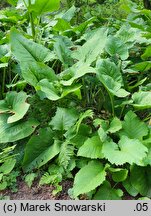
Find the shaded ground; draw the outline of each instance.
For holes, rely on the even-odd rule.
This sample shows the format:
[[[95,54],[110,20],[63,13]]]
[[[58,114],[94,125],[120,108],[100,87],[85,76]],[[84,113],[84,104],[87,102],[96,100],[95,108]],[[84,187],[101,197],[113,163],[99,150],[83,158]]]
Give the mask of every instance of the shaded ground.
[[[62,183],[63,190],[62,191],[62,192],[55,196],[52,195],[52,192],[54,188],[53,186],[44,185],[39,187],[37,182],[32,185],[32,188],[29,188],[25,182],[21,181],[19,182],[18,183],[18,192],[16,193],[11,192],[10,190],[5,190],[7,191],[0,192],[0,196],[8,196],[10,200],[69,200],[71,199],[68,194],[68,189],[72,187],[72,182],[70,181],[66,181]]]
[[[68,194],[68,190],[73,187],[73,182],[68,180],[62,182],[62,192],[58,193],[55,197],[52,193],[52,192],[55,188],[52,186],[47,185],[41,186],[38,185],[38,182],[34,182],[34,183],[30,189],[24,181],[19,181],[19,179],[17,183],[18,185],[18,191],[15,193],[14,193],[10,190],[7,189],[7,190],[0,192],[0,195],[1,199],[5,199],[7,198],[11,200],[71,200],[70,196]],[[131,196],[129,196],[124,190],[125,197],[124,195],[123,200],[132,200],[137,199]],[[85,200],[88,199],[84,196],[81,196],[80,198],[81,200]]]

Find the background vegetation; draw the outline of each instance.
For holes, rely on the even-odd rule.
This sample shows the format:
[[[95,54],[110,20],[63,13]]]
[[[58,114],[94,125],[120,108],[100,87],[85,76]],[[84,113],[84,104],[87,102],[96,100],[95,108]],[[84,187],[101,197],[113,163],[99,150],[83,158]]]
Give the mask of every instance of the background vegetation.
[[[62,190],[61,181],[67,179],[72,179],[74,185],[69,191],[70,197],[74,199],[79,198],[84,195],[85,199],[124,199],[127,193],[135,199],[151,199],[151,193],[151,81],[151,20],[150,1],[111,0],[105,1],[96,0],[67,1],[53,0],[49,1],[41,0],[9,0],[1,2],[0,19],[0,156],[0,190],[10,189],[17,193],[17,179],[23,179],[31,188],[34,181],[38,181],[40,186],[46,184],[55,186],[54,195]]]

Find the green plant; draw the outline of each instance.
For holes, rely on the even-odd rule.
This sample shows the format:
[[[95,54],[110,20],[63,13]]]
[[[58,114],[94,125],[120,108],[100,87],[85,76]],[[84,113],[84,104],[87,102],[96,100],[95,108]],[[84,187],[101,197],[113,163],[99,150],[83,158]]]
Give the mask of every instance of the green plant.
[[[69,192],[75,200],[84,194],[90,199],[123,199],[125,190],[133,197],[139,196],[151,198],[150,189],[150,148],[151,141],[150,116],[151,104],[150,71],[151,67],[150,58],[150,24],[151,16],[150,11],[143,9],[128,0],[126,6],[122,0],[119,4],[129,17],[119,21],[115,16],[116,24],[111,23],[111,18],[106,19],[99,24],[98,16],[92,17],[78,25],[75,16],[77,12],[74,5],[66,11],[54,12],[59,9],[59,1],[53,1],[49,4],[44,1],[36,0],[35,2],[25,0],[21,10],[28,14],[19,19],[23,21],[20,27],[15,23],[9,32],[3,31],[1,39],[1,54],[0,58],[3,78],[0,105],[0,143],[12,149],[14,144],[17,154],[24,154],[18,163],[25,174],[25,182],[31,187],[34,180],[40,176],[39,185],[49,184],[55,185],[54,195],[62,190],[61,183],[63,179],[72,178],[74,183],[73,187]],[[1,188],[12,187],[18,174],[14,170],[13,165],[8,173],[1,171]],[[2,166],[8,166],[5,157],[1,157]],[[10,1],[15,6],[19,1]],[[22,144],[22,150],[17,149]],[[2,20],[5,26],[6,20]],[[7,45],[9,40],[10,49]],[[7,39],[3,38],[8,34]],[[11,71],[8,77],[9,70]]]

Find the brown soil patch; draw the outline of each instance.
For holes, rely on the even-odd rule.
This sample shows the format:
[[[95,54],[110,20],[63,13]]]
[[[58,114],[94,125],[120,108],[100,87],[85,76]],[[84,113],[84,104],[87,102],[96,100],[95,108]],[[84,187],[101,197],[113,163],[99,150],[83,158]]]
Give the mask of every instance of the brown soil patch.
[[[11,192],[11,190],[6,190],[2,192],[0,192],[0,196],[8,196],[10,200],[71,200],[71,199],[68,194],[68,189],[71,188],[73,183],[70,181],[66,181],[62,182],[62,186],[63,188],[62,192],[58,193],[58,195],[54,196],[53,196],[52,192],[55,188],[53,186],[49,185],[39,186],[38,183],[34,183],[31,188],[28,187],[26,183],[22,181],[18,181],[18,191],[15,193]]]

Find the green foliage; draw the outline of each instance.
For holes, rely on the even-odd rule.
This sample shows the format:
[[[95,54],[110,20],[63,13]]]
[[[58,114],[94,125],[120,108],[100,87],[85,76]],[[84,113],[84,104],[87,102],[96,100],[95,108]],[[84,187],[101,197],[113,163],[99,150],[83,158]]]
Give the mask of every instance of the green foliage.
[[[28,142],[25,149],[25,154],[23,162],[23,167],[28,171],[32,170],[30,169],[38,168],[45,164],[59,153],[60,145],[61,144],[57,141],[54,142],[53,137],[53,132],[48,128],[42,128],[44,129],[40,129],[40,131],[33,135]],[[34,156],[33,154],[34,151]]]
[[[19,92],[21,93],[13,92],[8,92],[6,95],[6,96],[5,100],[1,100],[0,103],[0,113],[10,113],[10,117],[8,118],[7,123],[12,123],[17,121],[23,118],[25,114],[26,114],[28,110],[30,105],[26,102],[28,96],[27,96],[25,92]]]
[[[74,183],[70,191],[72,198],[79,198],[83,195],[91,199],[106,200],[124,199],[123,187],[132,197],[141,196],[151,198],[150,188],[151,144],[151,87],[150,82],[151,78],[150,71],[151,67],[150,52],[151,34],[150,30],[151,16],[150,11],[129,0],[113,1],[62,1],[58,0],[46,1],[39,0],[27,1],[7,0],[13,6],[0,11],[0,21],[1,25],[0,36],[0,160],[0,190],[10,188],[15,191],[17,180],[20,170],[25,177],[25,181],[30,188],[35,180],[39,180],[39,186],[46,184],[55,186],[54,195],[62,190],[61,182],[65,179],[72,179]]]
[[[100,186],[97,192],[93,198],[93,200],[121,200],[121,198],[123,195],[123,193],[121,189],[116,189],[112,188],[109,182],[107,181],[106,181],[101,185],[103,186]]]
[[[36,120],[32,119],[27,120],[29,121],[21,120],[20,121],[13,123],[7,123],[10,115],[8,114],[0,114],[0,143],[4,143],[13,142],[24,138],[27,137],[32,134],[35,130],[39,123]]]
[[[105,169],[102,164],[98,161],[93,161],[93,160],[90,162],[85,166],[81,169],[80,170],[76,175],[74,181],[73,192],[75,197],[76,197],[80,194],[85,193],[87,193],[93,190],[104,182],[106,174]]]
[[[75,110],[74,109],[70,109],[57,107],[57,110],[55,115],[52,119],[50,123],[51,127],[52,125],[53,130],[58,130],[62,131],[66,130],[66,131],[75,124],[76,120],[77,120],[78,116]]]
[[[31,187],[34,180],[37,176],[37,174],[35,173],[29,173],[31,174],[27,174],[25,178],[25,182],[27,183],[28,187]]]

